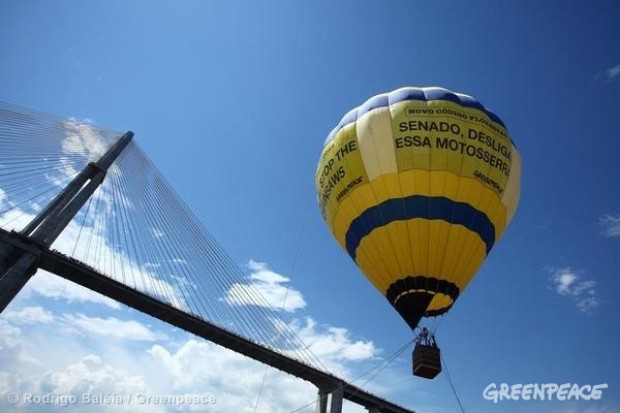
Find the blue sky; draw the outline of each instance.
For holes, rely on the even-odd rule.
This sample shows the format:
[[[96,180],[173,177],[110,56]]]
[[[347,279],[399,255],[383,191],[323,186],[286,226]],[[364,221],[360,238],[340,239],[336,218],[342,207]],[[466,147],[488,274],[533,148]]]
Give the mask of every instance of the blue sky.
[[[468,289],[441,323],[438,335],[455,386],[467,412],[611,412],[620,410],[619,311],[615,301],[620,290],[618,253],[620,245],[620,140],[615,122],[620,106],[620,5],[615,1],[424,2],[412,1],[358,2],[124,1],[4,1],[0,9],[0,100],[63,116],[87,119],[112,129],[135,131],[137,141],[207,228],[241,267],[253,260],[290,279],[287,284],[302,295],[306,305],[296,311],[301,331],[337,344],[327,356],[336,367],[353,375],[400,347],[412,336],[407,326],[361,274],[331,236],[318,211],[313,176],[324,139],[345,112],[371,96],[403,86],[437,85],[475,96],[504,120],[523,157],[522,198],[516,217]],[[263,371],[256,365],[257,379],[238,394],[211,381],[182,382],[192,372],[188,354],[219,354],[233,375],[240,362],[231,355],[140,315],[104,301],[51,298],[60,290],[67,298],[79,293],[48,279],[27,290],[0,319],[5,339],[0,355],[17,360],[0,372],[0,394],[12,390],[6,383],[20,381],[23,390],[41,388],[43,380],[66,383],[77,376],[105,386],[145,387],[168,395],[171,383],[183,392],[212,390],[223,408],[252,411]],[[430,382],[411,377],[407,352],[372,383],[377,393],[422,412],[453,412],[459,409],[445,376]],[[608,383],[600,401],[543,402],[505,401],[494,405],[481,396],[488,383]],[[92,326],[109,331],[127,331],[127,335],[102,344]],[[355,346],[371,350],[362,361],[342,355]],[[301,386],[278,375],[269,388]],[[298,400],[278,406],[284,412]],[[309,317],[318,324],[314,327],[302,323]],[[44,351],[64,348],[53,357]],[[16,354],[38,361],[29,364]]]

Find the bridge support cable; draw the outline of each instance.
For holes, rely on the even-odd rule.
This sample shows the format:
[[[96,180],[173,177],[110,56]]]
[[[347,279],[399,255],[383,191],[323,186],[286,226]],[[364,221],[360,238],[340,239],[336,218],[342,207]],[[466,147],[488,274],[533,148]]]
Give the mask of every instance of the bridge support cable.
[[[265,299],[249,277],[223,250],[170,186],[140,148],[132,142],[118,154],[116,161],[105,165],[108,170],[103,183],[99,184],[103,177],[94,164],[119,138],[119,133],[82,122],[58,117],[7,104],[0,104],[0,139],[3,149],[0,153],[0,227],[19,230],[64,253],[80,259],[89,265],[161,300],[235,330],[252,340],[263,343],[314,365],[321,364],[282,317],[287,312],[274,310],[272,304]],[[0,247],[0,261],[8,265],[3,257],[10,254],[8,246]],[[81,196],[80,202],[71,203],[71,212],[65,201]],[[51,231],[52,227],[59,229],[67,226],[67,232]],[[96,187],[85,207],[80,206]],[[66,222],[75,215],[72,222]]]
[[[21,230],[37,215],[42,213],[42,207],[49,205],[54,198],[65,187],[91,162],[97,161],[113,143],[123,134],[118,132],[73,119],[68,119],[1,102],[0,103],[0,209],[0,227],[10,230]]]
[[[128,133],[124,135],[88,124],[0,104],[0,145],[6,144],[7,152],[0,152],[0,276],[0,312],[39,268],[51,272],[203,338],[312,383],[326,395],[331,395],[331,412],[340,413],[344,398],[370,408],[378,406],[387,413],[407,413],[411,411],[376,397],[325,371],[318,359],[299,337],[285,311],[278,311],[278,303],[269,302],[262,294],[254,274],[248,275],[223,250],[169,184]],[[46,132],[52,137],[45,142]]]
[[[127,132],[107,150],[105,154],[95,163],[90,163],[31,221],[20,233],[23,237],[28,237],[47,249],[51,245],[89,199],[102,182],[110,165],[133,137],[133,132]],[[0,312],[2,312],[35,273],[37,269],[38,254],[34,252],[26,252],[22,253],[18,250],[12,251],[6,244],[2,250],[3,260],[0,265],[4,272],[0,274]]]
[[[265,344],[286,354],[316,366],[320,364],[318,360],[290,327],[290,320],[285,321],[282,317],[287,315],[285,311],[278,311],[278,303],[269,303],[252,283],[252,279],[228,256],[170,186],[136,143],[132,142],[118,158],[115,171],[109,174],[101,188],[103,203],[87,212],[94,217],[85,219],[93,228],[82,228],[83,234],[92,231],[96,225],[104,229],[105,236],[96,236],[100,245],[93,249],[78,248],[75,257],[129,285],[178,308],[232,329],[251,340]],[[104,255],[110,255],[113,249],[115,259],[109,264],[99,256],[94,257],[94,251],[104,251]],[[113,213],[105,213],[104,208],[110,208]]]

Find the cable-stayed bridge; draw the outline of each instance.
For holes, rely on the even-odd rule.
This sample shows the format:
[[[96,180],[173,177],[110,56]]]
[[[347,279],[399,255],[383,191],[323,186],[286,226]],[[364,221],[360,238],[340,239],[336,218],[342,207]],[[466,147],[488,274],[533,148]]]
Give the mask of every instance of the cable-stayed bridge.
[[[319,413],[329,412],[341,413],[343,398],[362,405],[372,412],[403,413],[412,411],[376,396],[329,372],[289,326],[278,315],[256,289],[244,284],[244,274],[185,205],[136,143],[131,132],[124,134],[89,124],[0,103],[0,312],[4,309],[39,269],[45,270],[210,341],[314,384],[319,391],[315,409]]]

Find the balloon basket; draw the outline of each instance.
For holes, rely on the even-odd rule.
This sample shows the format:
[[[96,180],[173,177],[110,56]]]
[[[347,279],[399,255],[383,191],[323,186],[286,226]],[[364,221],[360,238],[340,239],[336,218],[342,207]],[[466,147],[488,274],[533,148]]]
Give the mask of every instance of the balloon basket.
[[[434,345],[429,345],[417,344],[414,349],[412,356],[413,368],[413,375],[431,380],[441,372],[440,349]]]

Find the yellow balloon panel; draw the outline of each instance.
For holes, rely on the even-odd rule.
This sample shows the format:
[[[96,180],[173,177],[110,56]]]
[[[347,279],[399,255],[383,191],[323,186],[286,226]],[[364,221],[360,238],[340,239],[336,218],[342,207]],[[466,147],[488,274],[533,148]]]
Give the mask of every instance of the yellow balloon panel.
[[[367,277],[413,328],[423,315],[432,316],[447,311],[471,280],[513,216],[520,193],[520,157],[501,120],[472,98],[438,88],[404,88],[390,93],[376,96],[346,115],[327,140],[317,169],[316,184],[320,208],[324,218],[339,243],[355,261]]]
[[[464,288],[476,269],[486,258],[485,244],[474,234],[462,226],[450,224],[440,220],[413,219],[408,221],[395,221],[371,232],[359,245],[356,260],[357,264],[379,291],[385,294],[394,280],[415,274],[423,274],[439,278],[448,278],[458,270],[461,277],[454,277],[453,281],[460,289]],[[414,248],[420,244],[425,244],[427,248]],[[429,242],[431,235],[437,240],[433,243]],[[467,255],[467,261],[462,259]]]
[[[353,220],[359,216],[366,206],[379,204],[393,198],[394,194],[398,194],[398,198],[419,195],[429,197],[437,197],[444,196],[456,201],[470,204],[475,208],[484,212],[494,225],[497,239],[506,226],[506,207],[494,191],[488,188],[480,182],[473,179],[460,177],[453,173],[444,171],[409,170],[405,172],[380,176],[372,182],[360,186],[337,206],[332,222],[332,232],[341,246],[345,246],[345,236]]]

